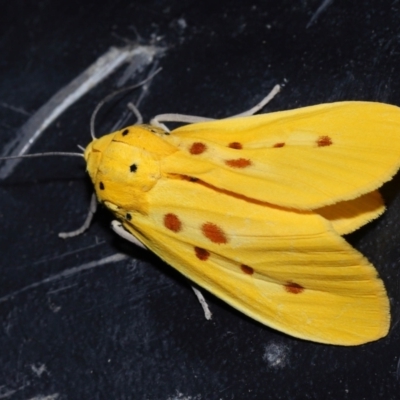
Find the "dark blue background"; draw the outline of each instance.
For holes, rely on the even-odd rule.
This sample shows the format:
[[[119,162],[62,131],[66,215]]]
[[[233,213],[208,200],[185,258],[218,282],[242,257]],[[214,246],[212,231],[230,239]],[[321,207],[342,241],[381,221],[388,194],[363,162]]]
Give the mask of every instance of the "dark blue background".
[[[187,281],[157,258],[124,242],[109,230],[111,216],[101,209],[88,233],[69,240],[58,239],[57,232],[77,228],[85,218],[91,190],[81,159],[50,158],[22,161],[12,175],[0,184],[0,297],[7,296],[33,283],[43,283],[0,303],[0,399],[159,399],[163,400],[238,399],[399,399],[400,375],[398,369],[400,355],[399,308],[400,228],[398,177],[383,188],[390,207],[385,215],[348,239],[375,264],[388,289],[392,305],[392,327],[388,336],[378,342],[351,348],[321,345],[294,339],[256,323],[210,295],[205,294],[214,315],[212,322],[206,321]],[[341,100],[373,100],[400,105],[400,1],[367,0],[362,2],[331,1],[315,21],[309,24],[322,0],[218,1],[30,1],[16,0],[1,4],[0,27],[0,139],[4,145],[37,109],[112,46],[125,46],[123,38],[136,41],[135,28],[144,44],[153,43],[166,48],[165,55],[157,60],[164,70],[156,76],[140,108],[146,119],[167,111],[221,118],[242,111],[257,103],[276,83],[286,83],[283,91],[265,110],[270,111]],[[46,130],[31,152],[54,150],[76,151],[76,144],[86,145],[90,141],[89,117],[99,100],[114,89],[117,76],[112,76],[71,108]],[[46,284],[44,279],[117,253],[125,251],[129,259],[84,271]],[[118,108],[107,107],[98,120],[99,133],[106,133],[118,118]],[[22,108],[26,113],[11,110],[9,106]]]

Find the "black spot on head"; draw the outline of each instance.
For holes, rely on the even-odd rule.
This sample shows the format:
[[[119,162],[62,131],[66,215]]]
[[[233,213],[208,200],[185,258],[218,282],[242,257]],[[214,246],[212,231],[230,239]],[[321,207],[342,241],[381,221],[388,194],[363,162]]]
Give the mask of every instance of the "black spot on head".
[[[132,218],[131,214],[127,213],[126,215],[126,219],[130,221]]]
[[[100,182],[99,186],[100,188],[100,190],[104,190],[105,188],[104,184],[102,183],[104,182]]]
[[[130,171],[133,173],[137,171],[137,166],[135,163],[130,166]]]
[[[122,136],[126,136],[129,132],[129,129],[125,129],[122,133]]]

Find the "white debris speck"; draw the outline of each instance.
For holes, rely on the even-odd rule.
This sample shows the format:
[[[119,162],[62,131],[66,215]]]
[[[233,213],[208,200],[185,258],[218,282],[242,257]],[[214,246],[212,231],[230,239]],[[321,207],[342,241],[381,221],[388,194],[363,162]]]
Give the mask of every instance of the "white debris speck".
[[[32,371],[39,377],[45,372],[47,372],[46,366],[44,364],[40,364],[37,366],[33,364],[31,366]]]
[[[187,23],[185,19],[183,18],[179,18],[177,22],[179,27],[183,30],[186,28],[187,28]]]
[[[173,395],[168,397],[167,400],[201,400],[201,395],[189,396],[185,395],[182,393],[178,391],[175,392],[177,393]]]
[[[278,368],[283,368],[288,364],[290,351],[288,347],[284,345],[280,344],[276,342],[271,342],[265,346],[263,356],[263,360],[267,363],[269,367]]]
[[[59,395],[59,394],[55,393],[57,394],[47,395],[39,395],[29,399],[30,400],[54,400],[58,399]]]

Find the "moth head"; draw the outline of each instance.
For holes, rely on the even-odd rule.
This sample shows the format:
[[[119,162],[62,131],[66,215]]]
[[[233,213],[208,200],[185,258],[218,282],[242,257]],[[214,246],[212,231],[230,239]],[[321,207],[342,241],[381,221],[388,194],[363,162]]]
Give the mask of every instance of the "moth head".
[[[157,183],[161,176],[160,167],[160,160],[174,150],[159,137],[144,127],[138,126],[132,126],[94,140],[86,147],[84,156],[87,163],[87,170],[94,185],[98,200],[116,212],[117,209],[130,210],[146,213],[147,209],[147,194]]]

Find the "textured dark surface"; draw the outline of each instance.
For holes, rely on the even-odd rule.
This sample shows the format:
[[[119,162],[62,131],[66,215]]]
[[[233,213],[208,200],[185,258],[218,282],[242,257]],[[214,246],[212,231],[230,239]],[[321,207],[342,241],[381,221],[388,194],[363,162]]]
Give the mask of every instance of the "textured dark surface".
[[[375,264],[388,289],[392,305],[393,326],[387,338],[365,346],[345,348],[315,344],[291,338],[252,321],[210,295],[205,294],[215,317],[207,322],[187,282],[159,259],[124,242],[109,231],[110,214],[100,210],[88,233],[69,240],[60,240],[56,233],[78,227],[85,217],[91,190],[80,159],[48,158],[22,161],[11,176],[0,184],[0,298],[0,399],[189,399],[396,399],[399,395],[400,334],[399,330],[400,204],[395,180],[383,189],[389,201],[388,213],[348,239]],[[167,49],[163,58],[157,60],[164,70],[156,76],[140,108],[146,119],[161,112],[176,112],[213,117],[232,115],[254,105],[277,83],[286,83],[283,91],[266,109],[270,111],[340,100],[372,100],[400,105],[400,1],[325,2],[326,8],[309,24],[322,1],[104,1],[51,1],[29,2],[18,0],[2,4],[0,31],[0,143],[5,144],[37,109],[112,46],[124,46],[123,38],[136,40],[135,27],[145,45],[152,42]],[[31,152],[51,150],[75,151],[77,143],[85,145],[89,142],[89,116],[99,100],[115,88],[118,72],[73,106],[46,130]],[[102,265],[51,281],[45,279],[118,253],[130,255],[123,261]],[[118,118],[118,110],[109,109],[99,117],[99,133],[105,133]],[[36,285],[18,294],[10,295],[30,285]]]

